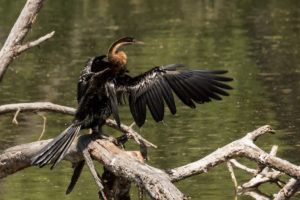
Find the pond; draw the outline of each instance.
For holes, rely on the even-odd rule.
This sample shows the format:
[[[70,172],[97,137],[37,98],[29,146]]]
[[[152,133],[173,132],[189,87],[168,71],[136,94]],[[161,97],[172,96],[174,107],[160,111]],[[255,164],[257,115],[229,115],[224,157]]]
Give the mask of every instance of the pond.
[[[233,0],[229,1],[221,0],[202,1],[186,0],[148,0],[144,1],[136,0],[123,1],[111,0],[59,1],[59,0],[46,1],[36,21],[27,37],[26,42],[54,30],[56,32],[54,37],[37,48],[30,49],[13,62],[0,85],[0,105],[12,103],[47,101],[76,108],[76,85],[82,68],[89,57],[106,53],[108,47],[115,40],[124,36],[132,36],[147,43],[143,46],[132,46],[124,48],[129,58],[128,67],[132,75],[137,75],[155,66],[176,63],[185,63],[189,69],[225,69],[229,71],[228,76],[233,78],[231,95],[223,100],[197,106],[195,110],[190,109],[177,100],[178,113],[173,117],[167,110],[164,123],[156,123],[149,117],[145,125],[140,129],[136,128],[139,133],[158,146],[158,149],[149,149],[150,165],[165,169],[173,168],[198,160],[216,149],[244,136],[246,133],[266,124],[270,125],[277,131],[277,135],[265,135],[256,142],[264,151],[269,151],[274,144],[279,145],[278,156],[300,165],[300,153],[300,78],[300,1],[294,0],[285,1]],[[0,199],[8,200],[13,199],[74,199],[96,199],[97,188],[88,170],[84,168],[83,174],[73,192],[69,196],[64,195],[72,173],[70,163],[62,162],[51,172],[48,167],[41,169],[34,167],[21,171],[0,181]],[[176,184],[181,191],[195,200],[206,199],[234,199],[233,185],[226,166],[222,164],[207,173],[190,178]],[[0,150],[19,144],[37,141],[43,128],[43,120],[39,115],[26,113],[18,116],[19,126],[11,124],[13,114],[0,115]],[[24,1],[0,0],[0,47],[2,46],[10,30],[24,5]],[[47,118],[47,125],[44,139],[54,137],[70,124],[72,117],[59,114],[43,113]],[[121,121],[129,126],[133,121],[127,105],[120,109]],[[278,188],[273,184],[268,184],[259,188],[263,193],[270,195],[277,192]],[[239,185],[248,180],[251,176],[235,169]],[[105,132],[116,136],[120,134],[109,128],[105,128]],[[246,160],[240,161],[256,169],[256,164]],[[138,149],[132,141],[128,146],[129,149]],[[137,199],[137,189],[132,191],[133,199]],[[239,196],[238,199],[253,199],[247,196]],[[293,198],[300,198],[300,193]]]

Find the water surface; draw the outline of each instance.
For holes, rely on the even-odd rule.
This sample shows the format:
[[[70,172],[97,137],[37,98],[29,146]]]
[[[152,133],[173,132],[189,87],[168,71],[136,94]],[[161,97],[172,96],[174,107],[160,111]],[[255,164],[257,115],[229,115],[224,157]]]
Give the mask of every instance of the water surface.
[[[299,129],[300,125],[300,78],[300,42],[299,38],[300,20],[300,1],[278,1],[226,0],[206,1],[168,0],[164,1],[153,0],[109,1],[102,0],[96,1],[88,0],[79,2],[54,0],[46,1],[26,41],[36,38],[53,30],[57,31],[55,36],[38,48],[34,48],[21,55],[9,68],[0,86],[0,104],[42,101],[48,101],[59,104],[76,107],[76,84],[82,68],[89,57],[106,53],[108,47],[114,40],[124,36],[132,36],[148,44],[144,46],[132,46],[124,48],[129,58],[128,68],[134,76],[155,66],[173,63],[186,63],[189,69],[225,69],[229,71],[228,76],[233,77],[231,96],[221,101],[197,106],[193,111],[177,101],[178,113],[172,117],[167,109],[164,123],[155,123],[150,117],[141,130],[137,129],[143,136],[158,146],[158,149],[149,149],[150,165],[164,169],[177,167],[199,159],[220,147],[243,136],[248,132],[268,123],[278,132],[273,136],[264,136],[257,142],[263,150],[269,151],[273,144],[279,145],[279,156],[299,165],[300,143]],[[72,173],[71,164],[63,162],[55,170],[31,168],[19,172],[0,181],[0,199],[95,199],[97,188],[88,170],[84,168],[83,175],[72,193],[68,197],[64,194]],[[233,185],[225,164],[221,165],[204,174],[190,178],[177,184],[180,190],[194,199],[234,199]],[[0,116],[0,150],[16,145],[37,140],[42,130],[42,118],[34,114],[20,114],[18,118],[19,126],[11,125],[13,114]],[[1,47],[24,4],[21,0],[0,0],[0,45]],[[68,126],[72,118],[64,115],[46,113],[47,121],[46,138],[54,137]],[[133,120],[126,105],[125,106],[120,109],[122,122],[129,125]],[[269,184],[260,188],[267,196],[274,193],[279,189],[274,185]],[[240,184],[252,177],[236,169],[238,183]],[[118,135],[113,129],[105,128],[106,133]],[[136,144],[130,143],[129,149],[137,149]],[[252,199],[241,195],[238,199]],[[132,196],[137,200],[135,189]],[[294,199],[300,198],[299,193]],[[256,164],[250,164],[254,169]]]

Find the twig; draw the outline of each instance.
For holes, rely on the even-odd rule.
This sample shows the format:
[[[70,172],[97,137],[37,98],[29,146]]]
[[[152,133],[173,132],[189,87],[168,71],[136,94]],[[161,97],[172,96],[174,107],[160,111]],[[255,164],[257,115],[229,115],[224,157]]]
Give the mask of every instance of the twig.
[[[21,110],[22,109],[18,108],[13,118],[12,123],[16,125],[18,125],[17,117]]]
[[[238,168],[243,170],[249,173],[255,174],[254,173],[257,171],[254,169],[248,168],[247,166],[243,165],[236,160],[235,159],[231,159],[228,161]]]
[[[270,199],[272,198],[267,195],[262,193],[258,190],[245,190],[241,192],[239,192],[239,195],[246,195],[250,196],[256,200],[272,200]]]
[[[46,122],[47,118],[43,115],[40,113],[36,113],[43,118],[43,127],[40,137],[39,136],[38,141],[41,140],[41,139],[43,136],[45,132],[46,128]]]
[[[129,139],[133,138],[138,144],[145,143],[143,144],[147,147],[150,147],[157,148],[157,146],[145,139],[140,135],[132,129],[132,126],[136,123],[131,124],[131,126],[126,126],[122,124],[121,127],[118,127],[115,121],[110,119],[109,119],[107,120],[106,121],[106,125],[107,125],[126,134]]]
[[[36,40],[29,42],[24,45],[20,46],[18,49],[17,54],[21,54],[23,52],[28,49],[39,45],[43,42],[51,38],[55,33],[55,31],[53,31],[43,36]]]
[[[236,178],[234,172],[233,168],[230,162],[228,162],[230,161],[226,162],[228,170],[229,170],[231,177],[231,178],[234,184],[235,192],[236,194],[237,192],[237,190],[238,186]]]

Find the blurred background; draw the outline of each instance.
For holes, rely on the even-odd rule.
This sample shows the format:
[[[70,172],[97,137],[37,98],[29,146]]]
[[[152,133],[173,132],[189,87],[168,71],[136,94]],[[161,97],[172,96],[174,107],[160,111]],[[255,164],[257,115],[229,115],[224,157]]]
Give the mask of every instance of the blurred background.
[[[158,149],[149,149],[150,165],[165,169],[177,167],[199,159],[232,141],[243,137],[246,133],[266,124],[270,125],[277,131],[277,135],[264,135],[256,143],[267,152],[273,144],[279,145],[278,156],[300,165],[300,137],[299,133],[300,125],[300,39],[300,1],[261,0],[167,0],[163,1],[157,0],[100,0],[70,1],[50,0],[45,2],[43,7],[26,39],[28,41],[35,39],[53,30],[57,31],[53,37],[38,48],[29,49],[13,62],[0,85],[0,104],[46,101],[73,107],[77,107],[76,96],[77,80],[88,57],[105,54],[110,44],[115,40],[125,36],[131,36],[148,44],[123,47],[129,58],[128,67],[132,75],[137,75],[155,66],[174,63],[187,63],[189,69],[225,69],[230,72],[226,75],[235,79],[231,84],[234,88],[224,100],[198,106],[194,111],[177,101],[178,113],[173,117],[167,109],[164,123],[155,123],[148,110],[148,121],[141,129],[135,128],[140,134],[158,146]],[[48,167],[41,169],[32,167],[0,180],[0,199],[44,199],[69,199],[76,200],[97,198],[97,187],[86,166],[73,192],[69,196],[64,195],[72,174],[71,163],[62,162],[51,172]],[[205,174],[195,176],[176,184],[182,192],[196,200],[209,199],[234,199],[234,189],[226,165],[222,164]],[[20,114],[18,118],[19,126],[11,124],[13,113],[0,116],[0,151],[15,145],[35,141],[39,138],[43,125],[43,119],[35,114]],[[25,0],[0,0],[0,48],[4,42],[25,3]],[[46,133],[43,139],[55,137],[70,124],[72,117],[59,114],[46,113],[47,121]],[[121,122],[130,125],[133,121],[127,104],[120,109]],[[278,192],[276,184],[267,184],[259,188],[266,196]],[[239,185],[248,180],[252,176],[239,170],[235,170]],[[105,128],[105,133],[117,136],[121,134],[109,128]],[[241,162],[256,169],[255,163],[242,159]],[[129,142],[127,149],[139,149],[135,143]],[[132,199],[137,199],[137,189],[132,189]],[[253,199],[247,196],[239,196],[238,199]],[[293,199],[300,198],[299,192]]]

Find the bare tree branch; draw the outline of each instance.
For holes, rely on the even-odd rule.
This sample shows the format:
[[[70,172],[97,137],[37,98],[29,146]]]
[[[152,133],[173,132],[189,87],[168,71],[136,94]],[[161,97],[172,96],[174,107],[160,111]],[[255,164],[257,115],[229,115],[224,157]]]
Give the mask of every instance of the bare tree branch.
[[[230,159],[230,161],[228,162],[230,162],[235,166],[238,168],[239,168],[249,173],[255,174],[254,173],[257,171],[254,169],[248,168],[247,166],[243,165],[236,160],[234,159]]]
[[[135,151],[131,152],[124,151],[115,146],[114,144],[107,140],[94,140],[89,133],[88,135],[79,136],[79,139],[74,141],[64,158],[64,159],[73,163],[77,163],[84,159],[81,151],[77,144],[87,145],[87,150],[95,160],[100,162],[108,169],[116,175],[124,177],[128,180],[133,181],[138,185],[146,189],[150,196],[156,199],[185,199],[184,195],[171,183],[167,174],[163,171],[152,167],[145,164],[139,160],[143,159],[139,152]],[[4,151],[0,156],[0,178],[7,176],[25,168],[31,166],[31,157],[52,140],[39,141],[10,148]]]
[[[38,115],[42,117],[43,121],[43,128],[41,134],[38,139],[39,140],[41,140],[45,132],[46,128],[46,123],[47,119],[43,114],[39,113],[37,113]]]
[[[6,114],[4,113],[14,112],[20,109],[21,112],[32,112],[43,111],[52,112],[70,115],[74,115],[75,113],[75,109],[70,107],[64,106],[59,105],[48,102],[36,102],[32,103],[25,103],[13,104],[1,105],[0,108],[0,114]]]
[[[253,173],[254,175],[254,177],[249,181],[243,184],[239,187],[239,190],[244,190],[244,189],[256,187],[266,182],[278,182],[281,175],[284,175],[281,172],[274,170],[271,171],[269,167],[267,167],[261,168],[264,165],[260,165],[260,168],[257,170]],[[271,157],[272,156],[276,156],[277,150],[278,150],[278,146],[274,144],[270,152]]]
[[[13,124],[18,125],[18,121],[17,120],[18,114],[19,114],[21,109],[19,107],[15,114],[12,121]]]
[[[45,35],[34,41],[26,43],[26,44],[19,47],[18,50],[17,54],[20,54],[28,49],[39,45],[43,42],[51,38],[55,33],[55,31],[53,31]]]
[[[272,198],[268,196],[265,194],[264,194],[257,190],[245,190],[241,192],[239,192],[239,195],[247,195],[252,197],[253,199],[258,200],[271,200]]]
[[[238,185],[234,172],[232,165],[229,160],[228,162],[227,160],[226,165],[227,163],[227,167],[230,173],[231,177],[232,180],[234,184],[235,191],[237,194],[238,189]]]
[[[0,114],[3,114],[11,112],[23,112],[37,112],[39,111],[52,112],[70,115],[74,115],[76,110],[73,108],[56,104],[54,104],[50,102],[34,102],[32,103],[25,103],[13,104],[1,105],[0,108]],[[122,132],[126,134],[129,139],[133,139],[142,147],[141,151],[142,149],[144,152],[146,147],[150,147],[157,148],[157,146],[153,144],[144,138],[135,131],[133,130],[132,126],[127,126],[123,124],[122,123],[120,128],[114,120],[108,119],[106,121],[106,125]]]
[[[27,1],[12,29],[0,52],[0,83],[10,63],[21,53],[27,49],[34,46],[38,45],[46,40],[50,38],[54,35],[54,31],[42,37],[35,41],[22,45],[22,43],[27,34],[36,18],[43,4],[44,0],[27,0]]]
[[[299,179],[297,180],[293,178],[291,178],[287,184],[279,191],[277,195],[276,194],[274,200],[286,200],[293,196],[299,189],[300,187],[300,181]]]
[[[129,152],[121,150],[108,140],[96,140],[91,138],[91,135],[84,135],[79,137],[71,146],[64,159],[74,163],[80,162],[84,159],[80,150],[76,145],[85,143],[92,158],[100,162],[110,171],[117,176],[121,176],[127,180],[135,182],[135,184],[145,189],[152,198],[157,199],[183,199],[187,198],[172,184],[172,182],[181,180],[194,175],[202,173],[215,166],[236,157],[245,157],[267,166],[285,173],[292,177],[299,178],[300,171],[298,166],[271,155],[263,151],[253,143],[255,137],[269,132],[274,133],[270,126],[266,125],[248,134],[244,137],[220,148],[203,158],[195,162],[170,170],[163,170],[152,167],[138,160],[144,160],[139,152]],[[0,156],[0,178],[7,176],[27,167],[30,167],[31,157],[51,140],[45,140],[10,148],[4,151]]]
[[[168,171],[172,182],[176,182],[194,175],[206,172],[211,168],[230,159],[237,157],[245,157],[256,162],[267,166],[277,170],[283,172],[288,175],[297,179],[300,179],[300,166],[297,166],[289,162],[271,155],[265,152],[258,147],[253,143],[258,137],[266,133],[274,133],[274,130],[270,126],[266,125],[254,131],[249,133],[244,137],[238,140],[234,141],[227,145],[223,147],[218,149],[212,153],[202,159],[197,161]]]

